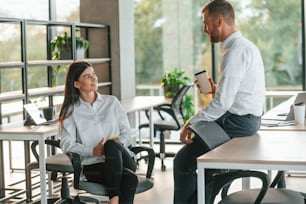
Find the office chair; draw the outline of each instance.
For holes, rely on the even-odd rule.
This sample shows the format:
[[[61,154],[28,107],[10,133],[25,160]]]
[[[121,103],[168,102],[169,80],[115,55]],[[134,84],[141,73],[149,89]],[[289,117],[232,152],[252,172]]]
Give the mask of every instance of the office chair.
[[[48,198],[48,203],[66,203],[73,202],[76,198],[71,198],[70,193],[68,182],[67,174],[74,172],[70,159],[66,154],[60,153],[55,154],[47,157],[46,160],[46,170],[52,172],[51,180],[57,180],[57,172],[62,173],[61,182],[61,197],[57,198]],[[34,141],[31,145],[31,150],[33,154],[36,159],[36,161],[29,163],[26,167],[26,201],[29,202],[32,200],[32,188],[31,171],[34,169],[39,169],[39,155],[36,149],[39,141]],[[50,140],[48,139],[44,141],[46,145],[50,145],[51,148],[56,148],[60,149],[60,140]]]
[[[81,159],[79,154],[70,152],[70,153],[66,154],[70,157],[74,170],[74,175],[73,184],[75,189],[84,190],[88,193],[98,196],[108,196],[108,194],[106,186],[102,184],[91,182],[84,180],[80,180],[81,173],[82,169]],[[146,174],[144,175],[145,174],[136,173],[138,178],[138,184],[136,190],[136,194],[144,192],[152,188],[154,184],[151,175],[152,177],[152,172],[154,167],[155,157],[155,153],[153,149],[148,147],[138,146],[134,146],[136,147],[132,147],[129,149],[135,153],[135,155],[145,152],[146,152],[148,156]],[[89,201],[88,200],[89,196],[83,197],[81,193],[77,195],[79,198],[81,202]],[[92,197],[91,200],[98,204],[99,200]]]
[[[181,87],[173,98],[171,103],[169,104],[166,103],[153,108],[158,114],[160,118],[154,121],[154,136],[158,130],[160,133],[160,149],[159,153],[156,154],[156,157],[159,157],[161,161],[161,167],[162,171],[166,171],[166,167],[164,163],[164,159],[167,157],[172,157],[176,154],[174,153],[166,153],[165,150],[165,137],[164,132],[173,130],[173,131],[181,129],[184,123],[183,119],[184,115],[184,111],[182,107],[182,104],[184,97],[188,91],[191,86],[192,85],[186,85]],[[149,123],[139,124],[139,130],[143,128],[147,128],[149,127]],[[147,118],[149,118],[149,114],[147,110],[146,113]]]
[[[278,172],[271,185],[269,185],[269,178],[267,174],[263,172],[257,171],[241,170],[236,171],[232,171],[213,175],[213,190],[211,198],[209,204],[213,204],[216,196],[221,190],[221,200],[218,204],[266,204],[270,203],[285,204],[304,204],[304,198],[301,193],[291,190],[283,188],[274,188],[278,181],[283,177],[284,171],[278,171]],[[250,177],[259,178],[262,183],[262,188],[248,189],[234,192],[228,195],[228,191],[232,182],[236,179]]]
[[[277,185],[285,186],[284,181],[284,171],[279,171],[270,185],[269,184],[270,179],[269,179],[268,175],[263,172],[258,171],[240,170],[224,170],[220,171],[216,171],[216,173],[212,174],[212,194],[208,204],[213,204],[216,197],[221,190],[221,196],[222,200],[218,204],[251,204],[269,203],[288,204],[293,203],[297,204],[304,203],[304,198],[301,193],[293,191],[283,188],[273,188]],[[201,121],[188,127],[193,133],[199,136],[202,140],[204,145],[210,150],[211,150],[224,143],[230,140],[230,137],[226,134],[222,133],[222,128],[214,122]],[[244,178],[246,177],[254,177],[260,179],[262,182],[262,189],[254,189],[244,190],[228,195],[227,196],[231,184],[235,179]],[[216,129],[217,134],[207,134],[207,126],[210,126],[211,129]],[[214,131],[209,130],[210,133]]]

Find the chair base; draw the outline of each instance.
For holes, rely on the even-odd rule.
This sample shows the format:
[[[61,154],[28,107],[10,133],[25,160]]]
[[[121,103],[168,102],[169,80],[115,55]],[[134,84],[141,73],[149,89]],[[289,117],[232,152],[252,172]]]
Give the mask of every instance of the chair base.
[[[155,156],[161,160],[161,169],[162,171],[166,171],[166,165],[164,163],[165,158],[170,157],[174,157],[175,155],[175,153],[156,153]]]
[[[74,198],[65,199],[55,198],[49,199],[47,200],[47,204],[85,204],[89,202],[99,204],[100,202],[100,201],[94,198],[85,197],[81,196],[77,196]],[[35,202],[31,203],[33,204],[41,204],[41,202],[39,201]]]

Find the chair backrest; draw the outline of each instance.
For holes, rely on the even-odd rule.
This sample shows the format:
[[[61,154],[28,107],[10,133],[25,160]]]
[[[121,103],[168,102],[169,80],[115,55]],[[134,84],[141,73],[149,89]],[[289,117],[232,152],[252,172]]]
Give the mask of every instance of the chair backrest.
[[[196,123],[189,126],[188,128],[195,134],[199,136],[202,140],[204,144],[209,150],[213,149],[222,144],[230,140],[231,139],[227,134],[217,123],[213,121],[211,122],[204,121],[200,121]]]
[[[172,100],[171,104],[171,108],[175,110],[181,111],[183,101],[184,97],[188,91],[191,86],[192,85],[185,85],[181,87],[175,95]],[[181,112],[180,113],[181,115]]]
[[[33,141],[31,145],[31,150],[34,156],[37,161],[38,163],[39,161],[39,155],[36,148],[37,148],[38,144],[38,141]],[[46,139],[45,142],[45,144],[52,146],[50,147],[55,147],[60,148],[60,140],[54,140]]]
[[[174,114],[174,118],[176,122],[177,123],[179,128],[183,125],[183,121],[184,115],[183,107],[182,106],[184,98],[186,94],[192,85],[185,85],[181,87],[173,98],[171,104],[171,108]]]

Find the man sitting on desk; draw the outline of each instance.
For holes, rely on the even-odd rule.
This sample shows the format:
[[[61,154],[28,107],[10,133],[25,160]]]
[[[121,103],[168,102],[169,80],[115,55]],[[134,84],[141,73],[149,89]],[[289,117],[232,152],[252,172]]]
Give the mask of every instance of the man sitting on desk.
[[[264,65],[261,55],[257,47],[251,42],[242,36],[235,26],[235,15],[234,10],[231,4],[225,0],[212,0],[203,8],[202,13],[204,28],[204,32],[207,33],[212,43],[222,42],[223,53],[219,83],[215,86],[212,81],[214,97],[205,109],[200,111],[187,122],[182,129],[180,135],[180,141],[186,145],[178,152],[174,160],[174,203],[177,204],[197,203],[197,182],[196,171],[197,165],[196,158],[201,155],[208,151],[202,144],[200,138],[196,136],[191,139],[191,132],[188,128],[189,125],[201,121],[214,121],[221,126],[230,137],[238,137],[252,135],[260,128],[261,118],[263,111],[265,96]],[[210,181],[206,178],[206,186]],[[206,192],[206,195],[210,195],[210,192]],[[208,185],[206,189],[210,190]]]

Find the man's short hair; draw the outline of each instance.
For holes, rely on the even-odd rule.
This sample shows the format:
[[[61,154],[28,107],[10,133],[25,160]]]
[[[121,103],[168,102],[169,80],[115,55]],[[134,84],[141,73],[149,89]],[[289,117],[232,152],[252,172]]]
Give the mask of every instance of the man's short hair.
[[[207,11],[209,16],[216,17],[220,15],[225,19],[226,23],[230,25],[234,25],[235,19],[235,12],[231,4],[226,0],[212,0],[209,2],[203,7],[202,12],[203,13]]]

